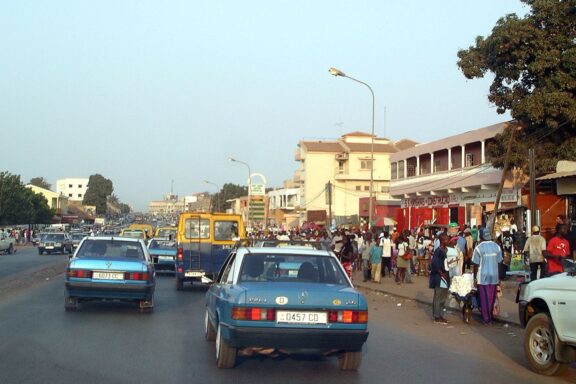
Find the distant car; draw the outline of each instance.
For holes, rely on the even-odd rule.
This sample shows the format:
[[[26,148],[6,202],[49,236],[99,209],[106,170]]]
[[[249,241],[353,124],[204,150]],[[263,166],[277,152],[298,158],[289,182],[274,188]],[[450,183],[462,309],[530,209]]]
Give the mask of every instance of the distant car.
[[[48,233],[42,234],[38,243],[38,252],[41,256],[44,252],[48,254],[57,253],[73,253],[72,241],[70,237],[67,233],[61,232],[57,233]]]
[[[175,272],[175,263],[177,252],[177,245],[175,239],[165,238],[152,238],[148,244],[148,249],[154,264],[156,271],[168,271]]]
[[[216,360],[218,368],[232,368],[236,363],[237,355],[249,356],[255,354],[310,354],[338,356],[340,370],[357,370],[361,361],[361,349],[367,338],[368,309],[365,297],[354,288],[334,253],[310,248],[247,248],[241,247],[231,252],[215,282],[209,289],[206,295],[205,336],[207,340],[216,341]]]
[[[126,228],[121,231],[120,236],[130,238],[141,239],[145,241],[147,241],[147,237],[145,231],[141,229],[136,229]]]
[[[89,233],[75,232],[74,232],[70,234],[72,245],[73,250],[76,250],[78,247],[80,243],[83,238],[89,236]]]
[[[161,227],[157,227],[155,232],[154,237],[159,238],[167,238],[176,239],[177,230],[177,226],[163,226]]]
[[[151,312],[154,306],[155,272],[153,264],[147,249],[143,241],[138,239],[111,237],[85,237],[68,265],[65,281],[65,310],[76,310],[81,302],[100,300],[117,300],[137,303],[142,312]]]

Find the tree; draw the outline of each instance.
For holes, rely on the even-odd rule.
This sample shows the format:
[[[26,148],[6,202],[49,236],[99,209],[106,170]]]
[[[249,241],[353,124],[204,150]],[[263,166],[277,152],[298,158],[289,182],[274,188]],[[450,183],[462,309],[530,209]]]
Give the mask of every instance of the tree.
[[[25,187],[21,181],[19,176],[11,174],[7,172],[0,172],[0,225],[29,224],[46,224],[51,222],[53,215],[44,196],[35,193],[30,189]]]
[[[49,190],[51,189],[51,184],[43,177],[35,177],[30,180],[29,184],[31,184],[35,186]]]
[[[226,202],[229,200],[235,199],[242,196],[246,196],[248,193],[247,187],[245,187],[230,183],[226,183],[219,192],[213,195],[213,205],[216,201],[220,201],[220,207],[224,210],[230,208],[230,203]]]
[[[96,214],[105,214],[107,211],[107,201],[108,197],[112,195],[113,189],[113,185],[112,181],[106,178],[99,174],[95,174],[90,176],[88,184],[86,193],[83,200],[83,205],[96,205]]]
[[[554,171],[557,160],[576,160],[576,0],[520,0],[531,8],[522,19],[515,14],[507,15],[499,20],[488,37],[477,36],[475,45],[458,52],[458,65],[467,79],[481,78],[490,72],[494,77],[487,97],[496,107],[498,113],[510,112],[512,116],[523,129],[516,136],[515,155],[511,161],[511,166],[525,167],[527,160],[527,147],[534,147],[538,161],[537,170],[539,174]],[[503,158],[510,131],[496,137],[496,141],[488,147],[488,154],[493,158],[493,165],[502,168]]]

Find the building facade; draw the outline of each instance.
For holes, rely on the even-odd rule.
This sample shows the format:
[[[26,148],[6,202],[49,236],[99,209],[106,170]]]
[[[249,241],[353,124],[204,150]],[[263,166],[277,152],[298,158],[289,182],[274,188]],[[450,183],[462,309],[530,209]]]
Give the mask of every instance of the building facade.
[[[56,183],[56,194],[62,194],[72,201],[83,201],[85,195],[88,187],[89,178],[66,178],[64,179],[58,179]]]
[[[297,209],[300,205],[300,190],[293,181],[286,181],[283,187],[268,192],[268,210],[269,214],[267,222],[269,226],[276,226],[286,229],[298,226],[299,224],[299,216]]]
[[[299,185],[300,193],[300,204],[298,208],[300,215],[300,225],[306,222],[327,223],[331,220],[333,225],[360,224],[359,199],[370,196],[370,184],[371,168],[373,167],[372,184],[373,198],[377,200],[385,200],[390,199],[390,181],[391,177],[390,156],[398,150],[389,139],[374,137],[374,144],[372,149],[372,135],[360,132],[355,132],[344,135],[337,140],[323,141],[300,141],[294,159],[300,163],[299,169],[294,176],[294,181]],[[374,155],[372,160],[372,150]]]
[[[47,200],[49,208],[54,210],[55,214],[60,216],[68,214],[68,202],[69,198],[65,195],[46,189],[30,184],[25,186],[30,189],[35,193],[42,195]]]
[[[494,139],[495,135],[503,132],[509,123],[501,123],[449,137],[403,150],[391,155],[391,195],[401,200],[401,209],[396,220],[400,229],[418,227],[424,224],[433,224],[448,225],[452,223],[475,225],[482,225],[486,220],[487,214],[493,211],[497,193],[502,176],[502,170],[493,168],[486,153],[486,146]],[[521,204],[522,175],[513,172],[505,181],[500,203],[500,209],[515,208]]]

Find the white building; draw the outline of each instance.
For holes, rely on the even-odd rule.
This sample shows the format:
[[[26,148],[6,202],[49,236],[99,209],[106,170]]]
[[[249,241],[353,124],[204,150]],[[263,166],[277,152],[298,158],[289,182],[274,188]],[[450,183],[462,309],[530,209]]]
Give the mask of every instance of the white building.
[[[74,201],[82,201],[86,193],[88,186],[89,178],[66,178],[64,179],[58,179],[56,183],[56,193],[66,196],[69,200]]]

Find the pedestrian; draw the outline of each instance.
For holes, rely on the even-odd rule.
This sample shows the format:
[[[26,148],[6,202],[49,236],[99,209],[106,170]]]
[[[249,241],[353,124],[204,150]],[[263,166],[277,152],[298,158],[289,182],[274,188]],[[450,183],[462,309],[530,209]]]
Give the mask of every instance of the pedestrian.
[[[388,277],[392,277],[392,266],[391,262],[392,256],[392,243],[388,232],[384,232],[380,242],[382,247],[382,261],[381,272],[383,277],[387,276],[386,275],[386,269],[388,272]]]
[[[567,230],[566,224],[556,224],[556,233],[548,242],[546,255],[547,263],[547,276],[551,276],[563,272],[562,259],[566,258],[571,255],[569,242],[566,238]]]
[[[505,280],[506,276],[506,273],[509,269],[511,261],[512,256],[514,253],[514,237],[510,232],[510,228],[506,226],[502,228],[502,234],[498,237],[497,241],[500,245],[502,249],[503,257],[503,266],[502,271],[500,276],[500,280]]]
[[[396,246],[398,250],[398,256],[396,260],[397,271],[396,274],[396,283],[399,285],[403,283],[406,276],[406,270],[409,266],[409,259],[406,259],[409,249],[408,241],[404,234],[400,234],[398,238],[398,242]]]
[[[374,242],[371,244],[370,251],[371,275],[372,281],[376,283],[380,283],[381,275],[382,250],[382,247],[379,242]]]
[[[497,243],[493,242],[489,228],[484,228],[481,233],[480,243],[476,247],[473,253],[472,260],[474,267],[474,281],[478,290],[483,321],[485,325],[492,325],[493,321],[493,314],[498,285],[500,284],[499,277],[501,273],[503,257],[501,248]]]
[[[532,227],[532,234],[526,242],[523,249],[524,254],[527,254],[529,261],[531,273],[530,278],[531,281],[538,279],[538,276],[543,277],[545,276],[545,262],[544,253],[546,250],[546,241],[540,234],[540,228],[536,225]]]
[[[474,242],[470,228],[466,228],[464,231],[464,237],[466,241],[466,251],[463,256],[463,261],[462,274],[466,273],[468,270],[472,270],[472,266],[471,259],[474,248]]]
[[[370,254],[372,242],[370,233],[367,233],[361,245],[360,249],[362,261],[363,275],[363,281],[365,282],[369,279],[371,275],[370,258]]]
[[[478,235],[479,231],[476,225],[473,225],[470,231],[473,243],[473,245],[474,249],[477,244],[478,240]]]
[[[442,233],[439,237],[439,245],[434,252],[431,263],[429,279],[429,287],[434,289],[433,304],[433,315],[434,323],[441,324],[448,324],[448,321],[444,317],[444,308],[448,295],[448,289],[450,285],[450,277],[445,267],[445,263],[447,256],[448,235]]]

